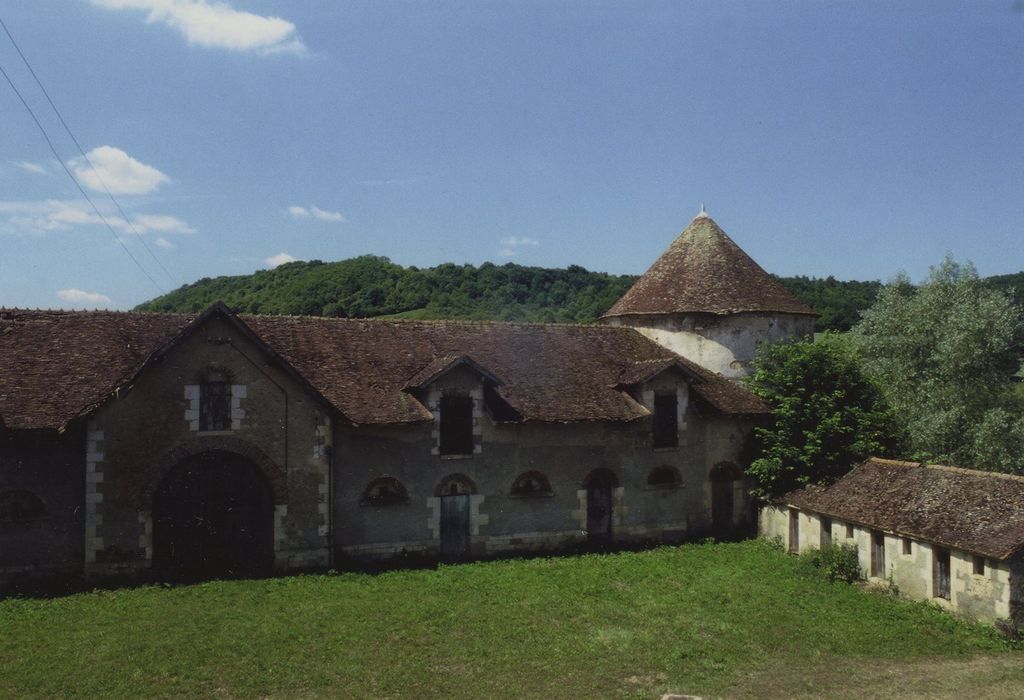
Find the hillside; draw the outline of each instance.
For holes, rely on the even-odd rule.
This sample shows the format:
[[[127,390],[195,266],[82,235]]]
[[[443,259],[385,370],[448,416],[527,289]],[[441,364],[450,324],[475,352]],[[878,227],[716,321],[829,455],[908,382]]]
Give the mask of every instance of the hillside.
[[[447,263],[431,268],[403,267],[384,257],[363,256],[335,262],[296,262],[247,275],[204,278],[137,306],[137,310],[195,312],[220,299],[242,313],[436,319],[494,320],[586,323],[595,321],[634,283],[636,276],[592,272],[576,265],[563,269],[531,267],[509,263],[499,266],[488,262],[478,266]],[[846,330],[858,320],[858,313],[872,304],[881,285],[879,281],[845,281],[800,276],[777,278],[796,296],[821,313],[816,330]],[[1024,291],[1024,272],[990,278],[993,285],[1011,291],[1019,301]]]

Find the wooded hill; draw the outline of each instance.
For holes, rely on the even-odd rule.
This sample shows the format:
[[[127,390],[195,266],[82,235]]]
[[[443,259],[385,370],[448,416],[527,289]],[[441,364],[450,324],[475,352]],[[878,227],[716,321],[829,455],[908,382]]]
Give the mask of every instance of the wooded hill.
[[[205,278],[139,305],[136,310],[190,312],[200,311],[219,299],[241,313],[440,319],[492,320],[587,323],[595,321],[635,282],[636,276],[591,272],[575,264],[565,269],[530,267],[509,263],[499,266],[488,262],[478,266],[447,263],[431,268],[403,267],[384,257],[363,256],[330,263],[318,261],[295,262],[247,275]],[[778,278],[792,293],[821,313],[817,330],[846,330],[859,319],[858,312],[872,304],[881,285],[878,281],[843,281],[800,276]],[[1024,295],[1024,272],[988,278],[994,286],[1012,291],[1018,303]]]

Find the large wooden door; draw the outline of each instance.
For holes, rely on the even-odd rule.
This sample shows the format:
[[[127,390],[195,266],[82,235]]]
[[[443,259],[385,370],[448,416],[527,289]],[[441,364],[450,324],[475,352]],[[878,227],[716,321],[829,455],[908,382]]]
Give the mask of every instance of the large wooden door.
[[[162,575],[171,578],[197,579],[265,575],[271,572],[273,564],[273,506],[270,488],[256,466],[238,455],[219,451],[211,451],[187,459],[170,471],[161,484],[154,498],[153,521],[154,568]]]
[[[470,496],[466,493],[457,495],[444,495],[440,497],[441,506],[440,513],[440,550],[443,557],[460,557],[470,554]]]
[[[610,540],[612,536],[613,514],[613,504],[612,497],[616,482],[613,474],[604,470],[599,470],[592,473],[588,478],[586,483],[587,497],[587,536],[590,541],[605,542]]]

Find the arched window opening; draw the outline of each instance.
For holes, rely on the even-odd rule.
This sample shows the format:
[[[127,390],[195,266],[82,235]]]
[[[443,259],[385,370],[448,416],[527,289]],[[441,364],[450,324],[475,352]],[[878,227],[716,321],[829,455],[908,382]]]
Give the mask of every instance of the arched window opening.
[[[410,499],[404,486],[397,478],[385,476],[372,480],[363,493],[362,504],[378,506],[396,505],[408,503]]]
[[[30,521],[45,517],[46,511],[44,504],[38,497],[29,491],[19,490],[13,490],[0,493],[0,523],[17,523]]]
[[[451,474],[442,479],[437,488],[436,495],[440,496],[459,495],[465,495],[475,493],[475,484],[466,476],[462,474]]]
[[[654,488],[675,488],[681,485],[681,477],[678,471],[675,467],[668,465],[662,465],[653,469],[650,473],[647,480],[647,485]]]
[[[518,476],[512,486],[511,493],[513,496],[528,497],[537,497],[551,495],[552,491],[549,481],[545,475],[537,471],[528,471]]]

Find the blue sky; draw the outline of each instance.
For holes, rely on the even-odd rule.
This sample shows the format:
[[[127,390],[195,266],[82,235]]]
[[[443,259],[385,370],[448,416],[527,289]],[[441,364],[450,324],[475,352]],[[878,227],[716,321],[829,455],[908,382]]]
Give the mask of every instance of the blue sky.
[[[89,157],[83,160],[5,35],[0,32],[0,61],[54,140],[58,161],[6,81],[0,84],[0,306],[125,308],[199,277],[247,273],[291,258],[333,260],[371,252],[407,265],[494,261],[640,274],[705,204],[718,223],[765,268],[775,273],[887,280],[902,269],[918,280],[949,251],[987,275],[1024,270],[1024,1],[974,2],[526,2],[302,2],[295,0],[37,0],[0,5],[2,17]],[[104,226],[61,167],[65,162],[115,231]],[[131,251],[155,283],[132,262],[113,234]],[[111,189],[124,217],[103,189]]]

